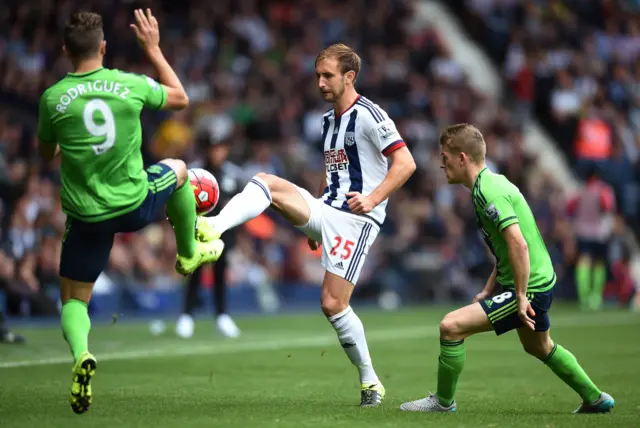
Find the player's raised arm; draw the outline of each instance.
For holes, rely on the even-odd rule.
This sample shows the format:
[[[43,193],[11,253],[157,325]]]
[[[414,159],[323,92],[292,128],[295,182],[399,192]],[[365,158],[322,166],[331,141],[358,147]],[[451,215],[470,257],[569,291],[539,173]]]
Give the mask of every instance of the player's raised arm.
[[[150,9],[146,9],[146,14],[140,9],[136,9],[134,12],[136,24],[129,25],[134,31],[141,46],[156,69],[159,75],[160,82],[166,91],[167,97],[163,107],[165,109],[178,110],[186,108],[189,103],[188,97],[177,75],[164,56],[159,46],[159,28],[157,20],[152,14]]]
[[[511,263],[513,271],[513,275],[519,315],[526,326],[534,330],[534,322],[531,317],[536,316],[527,298],[527,290],[530,274],[530,262],[528,246],[526,241],[521,231],[518,223],[513,223],[503,229],[501,233],[508,248],[509,259]]]

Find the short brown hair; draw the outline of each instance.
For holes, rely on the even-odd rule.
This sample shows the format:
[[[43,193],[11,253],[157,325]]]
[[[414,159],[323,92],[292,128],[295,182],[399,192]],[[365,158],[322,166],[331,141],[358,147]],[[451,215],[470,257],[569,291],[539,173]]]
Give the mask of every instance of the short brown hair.
[[[486,148],[486,144],[480,131],[472,125],[465,123],[448,126],[440,135],[440,144],[442,148],[453,154],[465,153],[475,164],[485,161]]]
[[[68,53],[75,59],[80,60],[90,58],[99,52],[100,44],[104,39],[103,24],[102,18],[99,14],[88,12],[79,12],[72,15],[64,30],[64,43]]]
[[[341,73],[344,74],[350,71],[354,71],[355,74],[354,81],[360,71],[361,61],[360,57],[349,47],[341,43],[333,44],[322,50],[318,55],[315,62],[316,66],[321,61],[331,58],[336,59]]]

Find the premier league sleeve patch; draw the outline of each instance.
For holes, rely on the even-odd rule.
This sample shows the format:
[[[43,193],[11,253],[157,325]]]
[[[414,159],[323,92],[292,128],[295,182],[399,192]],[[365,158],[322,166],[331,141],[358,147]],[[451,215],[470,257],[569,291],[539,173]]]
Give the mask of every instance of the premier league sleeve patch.
[[[495,223],[497,223],[499,219],[500,215],[499,211],[493,203],[490,204],[490,205],[485,208],[485,215]]]
[[[147,76],[146,79],[147,83],[154,89],[152,90],[158,90],[159,88],[159,86],[157,82],[153,79]]]
[[[377,131],[381,139],[387,139],[394,136],[398,133],[393,122],[389,121],[385,121],[378,126]]]

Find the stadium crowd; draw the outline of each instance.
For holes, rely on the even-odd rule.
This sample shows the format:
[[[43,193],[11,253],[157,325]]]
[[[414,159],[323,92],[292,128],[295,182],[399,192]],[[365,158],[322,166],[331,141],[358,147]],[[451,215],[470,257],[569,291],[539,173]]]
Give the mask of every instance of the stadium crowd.
[[[415,156],[419,169],[407,185],[392,197],[387,221],[370,255],[357,292],[365,295],[393,289],[409,300],[470,299],[483,285],[491,269],[490,258],[478,234],[467,189],[448,186],[439,168],[438,131],[454,122],[473,122],[485,135],[490,167],[508,176],[528,197],[557,268],[559,296],[574,296],[572,269],[577,249],[564,208],[564,196],[523,149],[522,129],[542,85],[530,78],[515,81],[523,101],[514,109],[509,103],[497,104],[471,88],[464,71],[453,59],[440,34],[430,27],[411,31],[412,1],[360,0],[237,1],[221,0],[214,2],[195,1],[154,3],[154,12],[161,25],[161,46],[187,88],[192,107],[180,113],[143,113],[144,154],[148,163],[164,157],[180,157],[194,164],[209,154],[212,145],[229,147],[229,161],[241,182],[260,171],[278,174],[314,192],[324,167],[320,138],[320,117],[329,107],[319,97],[314,74],[314,57],[325,46],[338,40],[352,46],[362,55],[363,66],[356,88],[388,111]],[[35,2],[10,0],[0,11],[0,128],[0,285],[13,298],[13,311],[21,311],[19,302],[29,299],[32,313],[48,314],[56,310],[47,294],[55,285],[64,221],[58,195],[59,178],[55,167],[38,158],[35,121],[40,93],[71,69],[61,52],[60,29],[71,12],[80,7],[103,13],[107,43],[106,66],[154,76],[128,27],[133,17],[130,2],[47,0]],[[230,283],[258,285],[263,282],[319,284],[322,273],[318,254],[307,249],[305,236],[288,227],[278,217],[264,215],[240,228],[230,255]],[[182,281],[173,270],[174,244],[169,222],[161,221],[138,234],[120,236],[115,243],[109,267],[101,280],[125,286],[146,287],[174,287]],[[592,77],[588,62],[582,61],[584,80],[561,79],[578,94],[602,94],[614,99],[605,103],[627,127],[615,127],[625,150],[610,150],[621,159],[632,152],[637,160],[637,117],[639,62],[632,73],[619,66],[606,86]],[[517,72],[517,45],[529,31],[545,31],[547,19],[558,20],[545,14],[531,17],[519,32],[509,26],[509,19],[500,19],[512,41],[505,46],[495,32],[487,36],[512,58],[505,69],[510,80]],[[570,64],[577,53],[563,41],[542,69],[550,76]],[[588,39],[605,62],[616,57],[610,27]],[[553,88],[555,106],[566,110],[556,112],[556,129],[562,130],[567,117],[577,117],[578,106],[569,112],[559,86]],[[482,11],[492,1],[472,1],[481,20],[491,16]],[[629,45],[638,47],[637,29],[628,21]],[[580,29],[581,17],[569,12],[566,26]],[[518,1],[501,1],[505,12],[517,7]],[[533,66],[530,55],[520,55],[520,65]],[[557,40],[568,40],[556,31]]]
[[[612,236],[608,260],[610,277],[617,285],[632,282],[629,273],[629,244],[622,231],[624,223],[640,237],[640,66],[640,2],[636,0],[598,0],[586,2],[577,0],[533,1],[511,0],[454,0],[449,4],[465,24],[466,28],[500,67],[515,110],[525,118],[535,115],[558,144],[559,148],[574,166],[577,176],[588,181],[595,175],[609,187],[615,197],[615,204],[622,241]],[[617,293],[623,301],[634,288],[630,285],[621,287],[629,291]]]

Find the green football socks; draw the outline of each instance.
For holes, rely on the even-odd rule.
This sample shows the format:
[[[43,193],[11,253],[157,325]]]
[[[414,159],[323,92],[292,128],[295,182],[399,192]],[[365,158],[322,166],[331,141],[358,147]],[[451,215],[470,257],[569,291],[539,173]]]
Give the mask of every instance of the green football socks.
[[[585,403],[590,403],[596,400],[600,397],[601,392],[581,367],[573,354],[558,344],[555,344],[553,349],[547,357],[543,361],[553,372],[578,394],[580,395]]]
[[[589,262],[583,260],[579,260],[576,266],[575,273],[575,278],[576,282],[578,299],[580,304],[583,309],[589,308],[589,302],[591,287],[591,267]]]
[[[196,204],[193,190],[187,181],[171,195],[167,203],[167,213],[171,220],[175,231],[177,250],[178,254],[183,257],[190,258],[194,256],[196,248],[195,229],[197,216],[195,208]]]
[[[592,273],[593,277],[593,285],[590,297],[590,307],[593,309],[598,309],[602,306],[604,289],[606,282],[606,276],[607,274],[605,265],[601,262],[597,262],[593,267]]]
[[[437,397],[441,405],[448,407],[453,403],[456,390],[459,378],[464,366],[466,355],[464,340],[454,341],[449,341],[440,339],[440,351],[438,367],[437,382]]]
[[[67,342],[75,360],[77,360],[83,352],[88,352],[88,339],[91,328],[91,322],[88,313],[88,307],[86,303],[82,301],[74,299],[70,299],[62,305],[61,316],[61,323],[64,337]]]
[[[575,273],[575,277],[577,288],[578,301],[583,309],[599,309],[602,305],[604,288],[606,283],[606,268],[603,262],[597,262],[592,265],[589,261],[580,259],[577,264]]]

